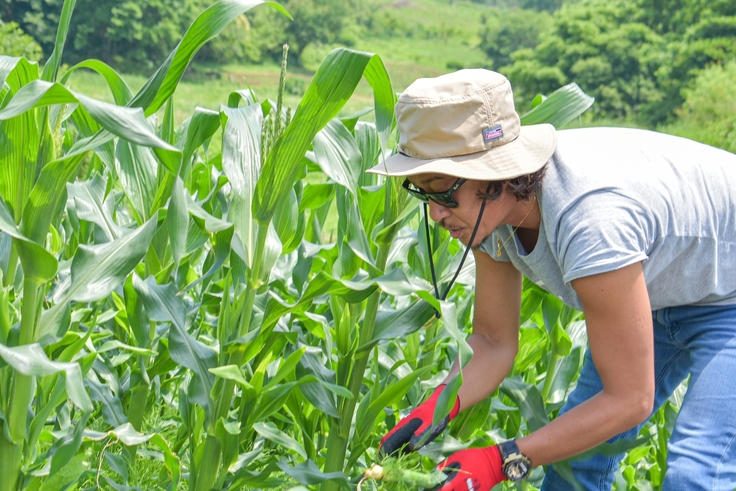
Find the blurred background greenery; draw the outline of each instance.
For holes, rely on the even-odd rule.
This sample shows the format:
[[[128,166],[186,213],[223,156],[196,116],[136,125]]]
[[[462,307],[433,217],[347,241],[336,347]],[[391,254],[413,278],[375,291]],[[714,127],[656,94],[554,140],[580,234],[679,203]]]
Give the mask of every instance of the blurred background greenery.
[[[650,128],[689,137],[736,152],[736,145],[736,2],[727,0],[286,0],[280,3],[294,16],[292,22],[272,9],[255,9],[245,14],[201,50],[176,94],[176,119],[180,123],[197,105],[215,109],[228,93],[247,84],[263,97],[275,97],[282,43],[290,45],[290,74],[287,80],[287,103],[295,106],[322,60],[334,47],[341,46],[378,53],[386,63],[394,88],[400,91],[417,78],[472,67],[488,67],[506,74],[513,84],[521,113],[528,108],[532,98],[574,81],[597,101],[581,123],[585,125],[623,125]],[[209,0],[78,0],[65,51],[65,64],[92,58],[101,59],[123,73],[133,89],[137,89],[172,50],[197,13],[213,3]],[[50,56],[63,0],[1,0],[0,5],[0,48],[2,53],[40,59]],[[106,100],[113,99],[96,75],[79,73],[70,80],[73,89]],[[371,91],[364,82],[343,112],[355,112],[371,104]]]

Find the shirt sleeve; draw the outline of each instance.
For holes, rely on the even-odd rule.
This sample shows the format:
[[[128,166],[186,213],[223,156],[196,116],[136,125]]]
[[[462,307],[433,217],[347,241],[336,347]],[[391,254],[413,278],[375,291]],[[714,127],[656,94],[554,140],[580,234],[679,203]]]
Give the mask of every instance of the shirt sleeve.
[[[640,203],[615,191],[607,190],[597,190],[583,196],[563,210],[557,223],[556,240],[555,248],[563,275],[563,282],[568,283],[579,278],[612,271],[649,259],[647,253],[656,229],[650,215]]]

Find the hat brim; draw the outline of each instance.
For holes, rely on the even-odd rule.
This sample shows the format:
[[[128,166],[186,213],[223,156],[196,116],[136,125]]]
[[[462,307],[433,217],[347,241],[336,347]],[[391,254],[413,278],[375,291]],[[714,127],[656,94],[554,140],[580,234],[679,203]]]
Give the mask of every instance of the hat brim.
[[[554,126],[547,124],[521,126],[519,136],[511,142],[480,152],[465,155],[441,157],[433,159],[423,159],[411,157],[400,153],[392,156],[385,161],[367,170],[366,172],[388,176],[408,176],[427,173],[437,173],[465,179],[491,181],[510,179],[535,172],[545,165],[553,154],[556,147],[556,132]]]

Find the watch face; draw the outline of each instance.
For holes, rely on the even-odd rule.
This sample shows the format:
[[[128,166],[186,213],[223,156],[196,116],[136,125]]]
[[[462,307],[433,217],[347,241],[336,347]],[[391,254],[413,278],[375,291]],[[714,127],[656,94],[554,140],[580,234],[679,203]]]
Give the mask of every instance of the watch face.
[[[530,471],[530,467],[528,462],[523,458],[518,458],[506,462],[503,466],[503,471],[507,478],[512,481],[519,481],[527,477]]]

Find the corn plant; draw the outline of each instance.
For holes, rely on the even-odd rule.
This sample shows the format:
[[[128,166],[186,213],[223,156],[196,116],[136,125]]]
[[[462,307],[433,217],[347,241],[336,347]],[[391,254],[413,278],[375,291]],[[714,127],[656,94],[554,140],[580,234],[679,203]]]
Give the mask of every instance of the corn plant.
[[[130,276],[135,270],[165,278],[181,258],[184,247],[173,218],[182,219],[182,201],[171,207],[171,218],[158,215],[172,194],[196,135],[179,149],[158,135],[148,118],[170,98],[182,73],[198,49],[235,17],[263,1],[222,1],[200,15],[172,54],[135,97],[117,74],[101,62],[89,61],[71,69],[65,77],[81,66],[98,71],[109,83],[118,104],[103,103],[71,91],[56,80],[75,1],[67,0],[63,6],[55,50],[40,75],[37,63],[22,58],[0,57],[2,152],[0,222],[6,253],[3,272],[3,327],[0,334],[0,410],[0,466],[4,471],[0,489],[16,490],[51,482],[60,487],[73,483],[91,467],[81,453],[83,431],[94,410],[86,384],[94,400],[102,401],[107,422],[140,426],[147,396],[147,360],[157,353],[152,349],[158,340],[141,313]],[[95,379],[111,373],[99,357],[110,349],[133,353],[139,360],[130,376],[128,414],[118,410],[110,384],[95,383]],[[107,337],[94,329],[115,315],[104,309],[110,294],[125,283],[132,346],[118,340],[111,345],[94,346],[94,341]],[[50,417],[55,420],[54,444],[40,453],[38,445]],[[66,184],[86,166],[90,169],[103,169],[104,175],[82,183]],[[178,472],[171,460],[167,462],[175,488]],[[171,127],[171,112],[165,122]]]
[[[247,87],[232,94],[216,111],[198,108],[180,127],[174,123],[172,94],[197,50],[241,13],[263,2],[285,13],[276,3],[257,0],[223,0],[201,13],[168,58],[136,95],[113,68],[91,59],[60,73],[63,46],[75,1],[65,1],[55,51],[41,74],[35,61],[0,56],[0,127],[2,134],[0,185],[0,267],[0,470],[0,490],[136,487],[136,463],[158,465],[145,487],[196,490],[282,487],[297,483],[329,490],[353,487],[376,457],[378,439],[445,376],[456,356],[466,365],[472,354],[464,339],[472,316],[473,261],[464,268],[446,302],[431,297],[426,255],[432,254],[442,284],[447,284],[460,263],[461,247],[436,226],[431,250],[423,234],[417,234],[418,207],[392,179],[380,179],[363,172],[391,154],[395,95],[387,72],[379,56],[345,49],[335,50],[324,60],[295,111],[285,107],[286,47],[277,101],[261,100]],[[498,392],[454,420],[444,446],[432,443],[422,457],[435,459],[460,442],[488,443],[536,429],[554,417],[574,382],[585,344],[582,316],[532,284],[525,284],[520,349],[513,372]],[[560,126],[575,118],[593,102],[572,84],[536,103],[523,123],[548,121]],[[116,103],[106,105],[64,87],[79,69],[94,70],[108,86]],[[373,88],[372,122],[339,114],[362,78]],[[656,479],[648,459],[663,462],[663,454],[651,448],[630,458],[620,480],[629,483],[643,473]],[[210,142],[219,131],[222,137],[221,153],[212,154]],[[666,438],[666,424],[653,426],[658,439]],[[462,376],[452,381],[450,394],[458,389]]]

